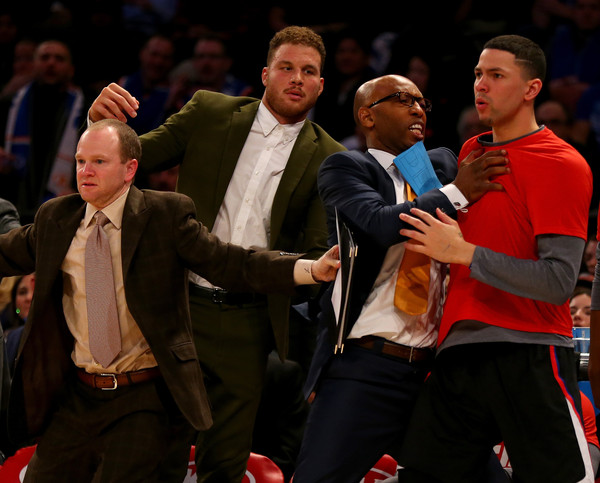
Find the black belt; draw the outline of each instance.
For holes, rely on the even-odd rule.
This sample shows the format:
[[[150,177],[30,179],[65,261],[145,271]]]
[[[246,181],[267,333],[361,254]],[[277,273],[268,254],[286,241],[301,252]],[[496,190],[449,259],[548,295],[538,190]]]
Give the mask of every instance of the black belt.
[[[347,339],[346,343],[352,344],[372,351],[378,353],[384,354],[402,359],[411,362],[421,362],[433,360],[435,353],[434,349],[413,347],[398,344],[379,337],[371,336],[365,336],[358,339]]]
[[[217,304],[238,305],[261,303],[265,303],[267,299],[267,296],[263,294],[251,293],[242,293],[230,292],[226,290],[218,288],[211,289],[206,287],[199,286],[190,282],[189,288],[190,294],[196,296],[208,299]]]

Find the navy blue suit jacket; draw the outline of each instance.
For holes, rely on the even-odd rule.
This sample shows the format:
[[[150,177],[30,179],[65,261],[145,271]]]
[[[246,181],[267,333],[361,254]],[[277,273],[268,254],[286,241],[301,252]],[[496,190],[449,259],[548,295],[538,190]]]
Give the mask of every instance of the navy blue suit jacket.
[[[330,246],[337,243],[335,210],[350,229],[359,248],[354,270],[350,299],[348,323],[350,329],[356,321],[376,279],[389,246],[406,241],[399,233],[403,227],[413,228],[400,220],[399,213],[408,213],[413,206],[433,214],[438,206],[451,216],[455,216],[456,210],[446,196],[437,189],[424,193],[413,201],[396,204],[396,197],[392,179],[372,155],[358,151],[348,151],[333,154],[325,160],[320,169],[318,179],[319,192],[327,212],[329,237],[328,242]],[[331,298],[333,287],[332,282],[321,298],[320,329],[316,348],[305,388],[307,395],[312,390],[324,365],[333,354],[333,338],[335,319]],[[456,176],[458,167],[456,155],[446,147],[428,151],[435,172],[442,185],[450,183]]]

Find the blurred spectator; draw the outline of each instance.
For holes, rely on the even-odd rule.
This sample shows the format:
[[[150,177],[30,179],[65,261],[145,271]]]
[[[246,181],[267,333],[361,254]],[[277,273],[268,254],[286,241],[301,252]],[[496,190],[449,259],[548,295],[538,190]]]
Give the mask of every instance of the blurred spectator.
[[[535,111],[536,120],[539,125],[544,125],[554,132],[560,138],[570,143],[572,140],[571,136],[572,126],[569,115],[564,105],[558,101],[550,99],[545,101],[538,106]]]
[[[10,292],[10,301],[0,314],[0,320],[5,337],[12,331],[24,325],[28,315],[32,300],[35,281],[35,276],[33,274],[24,276],[12,278],[12,286]]]
[[[74,68],[69,47],[61,41],[49,40],[41,43],[36,50],[34,61],[34,80],[22,88],[13,96],[10,105],[6,99],[0,106],[0,132],[5,133],[4,145],[0,155],[0,173],[0,193],[17,207],[23,223],[32,222],[35,211],[43,201],[56,196],[73,192],[74,157],[78,135],[87,104],[81,89],[72,84]]]
[[[10,379],[9,360],[6,354],[5,345],[5,337],[0,323],[0,465],[3,463],[5,456],[10,456],[16,448],[8,439],[6,424],[6,410],[8,402],[8,392],[10,388]],[[12,229],[20,226],[19,217],[15,207],[10,203],[4,199],[0,199],[0,234],[4,234]],[[15,281],[9,278],[3,278],[0,283],[0,310],[3,310],[11,303],[12,287],[8,284]]]
[[[569,303],[571,315],[574,327],[590,327],[591,301],[591,289],[587,287],[579,286],[574,291]]]
[[[174,18],[179,7],[179,0],[122,0],[122,15],[125,27],[127,31],[136,33],[141,37],[147,37],[157,33]]]
[[[593,193],[591,203],[591,207],[597,207],[600,200],[600,165],[598,164],[600,153],[594,140],[585,141],[575,132],[581,128],[573,123],[572,117],[563,103],[553,99],[548,99],[540,104],[535,110],[536,120],[539,126],[545,125],[559,137],[575,147],[586,160],[591,169],[594,182]]]
[[[171,107],[173,112],[177,112],[193,95],[197,90],[208,90],[234,96],[246,96],[251,94],[252,90],[250,85],[232,74],[233,60],[229,53],[225,40],[217,36],[207,36],[199,39],[195,44],[193,57],[182,62],[172,71],[171,78],[174,92]]]
[[[37,46],[37,42],[31,39],[22,39],[15,44],[12,68],[12,75],[2,87],[0,94],[0,98],[13,96],[17,91],[33,80],[34,74],[34,57]]]
[[[550,96],[564,105],[572,115],[575,111],[577,102],[586,89],[600,81],[600,0],[576,0],[573,15],[573,22],[565,25],[559,25],[551,39],[548,53],[549,67],[548,75]]]
[[[91,90],[94,94],[99,93],[106,84],[116,81],[122,75],[131,73],[146,37],[132,39],[130,34],[124,30],[121,11],[122,0],[88,0],[78,3],[77,17],[73,39],[70,43],[73,53],[74,64],[78,66],[74,82],[83,88]]]
[[[327,81],[318,103],[314,108],[313,119],[325,129],[334,139],[341,141],[350,136],[354,136],[356,129],[353,113],[353,107],[355,94],[358,87],[368,80],[374,77],[374,72],[370,65],[370,38],[366,38],[355,32],[344,31],[337,38],[333,52],[333,58],[330,65],[326,66]]]
[[[135,72],[120,79],[118,83],[132,94],[140,103],[136,117],[129,119],[128,123],[139,135],[148,132],[162,124],[166,118],[170,92],[169,74],[173,66],[174,46],[171,39],[162,35],[153,35],[143,46],[139,54],[139,69]]]
[[[427,122],[425,136],[425,144],[428,149],[443,146],[450,146],[455,140],[455,134],[447,127],[455,125],[458,112],[455,106],[459,96],[453,91],[438,82],[445,77],[435,74],[440,66],[436,59],[435,51],[427,47],[423,47],[407,49],[400,37],[393,48],[393,53],[388,69],[389,73],[402,75],[413,81],[423,96],[432,102],[432,111],[427,113]]]
[[[14,369],[14,365],[24,325],[29,313],[34,292],[35,282],[35,273],[20,277],[15,277],[11,291],[11,297],[9,303],[0,314],[0,319],[4,335],[6,355],[6,360],[8,363],[9,374],[12,376]]]
[[[535,0],[532,2],[531,13],[531,23],[541,30],[548,31],[559,24],[563,24],[572,20],[574,16],[574,8],[573,3],[569,0]]]
[[[574,14],[574,0],[534,0],[530,3],[529,18],[522,23],[517,32],[535,41],[541,46],[545,47],[548,46],[553,35],[558,27],[572,22]]]
[[[16,14],[13,10],[6,5],[0,7],[0,84],[5,84],[12,75],[12,68],[13,70],[12,59],[13,53],[19,30]]]
[[[580,273],[578,277],[579,282],[586,282],[590,284],[593,281],[594,277],[596,262],[596,248],[598,243],[594,236],[587,240],[582,258],[582,267]]]

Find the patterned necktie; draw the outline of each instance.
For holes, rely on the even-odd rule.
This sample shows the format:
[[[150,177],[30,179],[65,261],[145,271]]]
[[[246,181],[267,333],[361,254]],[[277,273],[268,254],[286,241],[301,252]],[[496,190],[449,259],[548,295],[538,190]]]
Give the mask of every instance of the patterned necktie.
[[[85,255],[85,278],[89,339],[90,350],[92,355],[103,367],[107,367],[115,358],[121,350],[121,338],[117,308],[111,255],[108,238],[103,228],[110,220],[99,210],[94,216],[96,223],[87,241]]]
[[[410,315],[419,315],[425,313],[427,309],[430,278],[430,268],[431,260],[428,256],[415,252],[405,250],[398,272],[395,291],[394,304],[397,308]],[[406,182],[407,196],[408,201],[412,201],[416,196],[408,184]]]

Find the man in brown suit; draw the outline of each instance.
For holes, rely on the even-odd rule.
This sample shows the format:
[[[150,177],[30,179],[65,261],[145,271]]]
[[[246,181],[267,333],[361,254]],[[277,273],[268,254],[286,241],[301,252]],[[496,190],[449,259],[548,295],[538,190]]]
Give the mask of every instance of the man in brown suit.
[[[78,194],[57,198],[42,205],[32,225],[15,229],[0,238],[0,275],[11,275],[36,272],[36,293],[23,334],[9,406],[10,433],[27,437],[42,436],[27,472],[26,481],[167,481],[182,481],[189,456],[189,446],[173,452],[169,442],[184,441],[190,425],[197,430],[209,428],[212,419],[192,338],[188,300],[188,268],[232,291],[293,292],[295,284],[334,279],[337,266],[335,249],[315,262],[273,252],[255,252],[221,242],[196,220],[193,202],[182,194],[139,190],[132,185],[141,151],[136,132],[119,121],[109,120],[96,123],[83,134],[76,154]],[[85,245],[94,225],[92,218],[100,210],[110,220],[104,229],[110,246],[122,348],[112,361],[100,364],[92,354],[88,329],[85,265]]]

